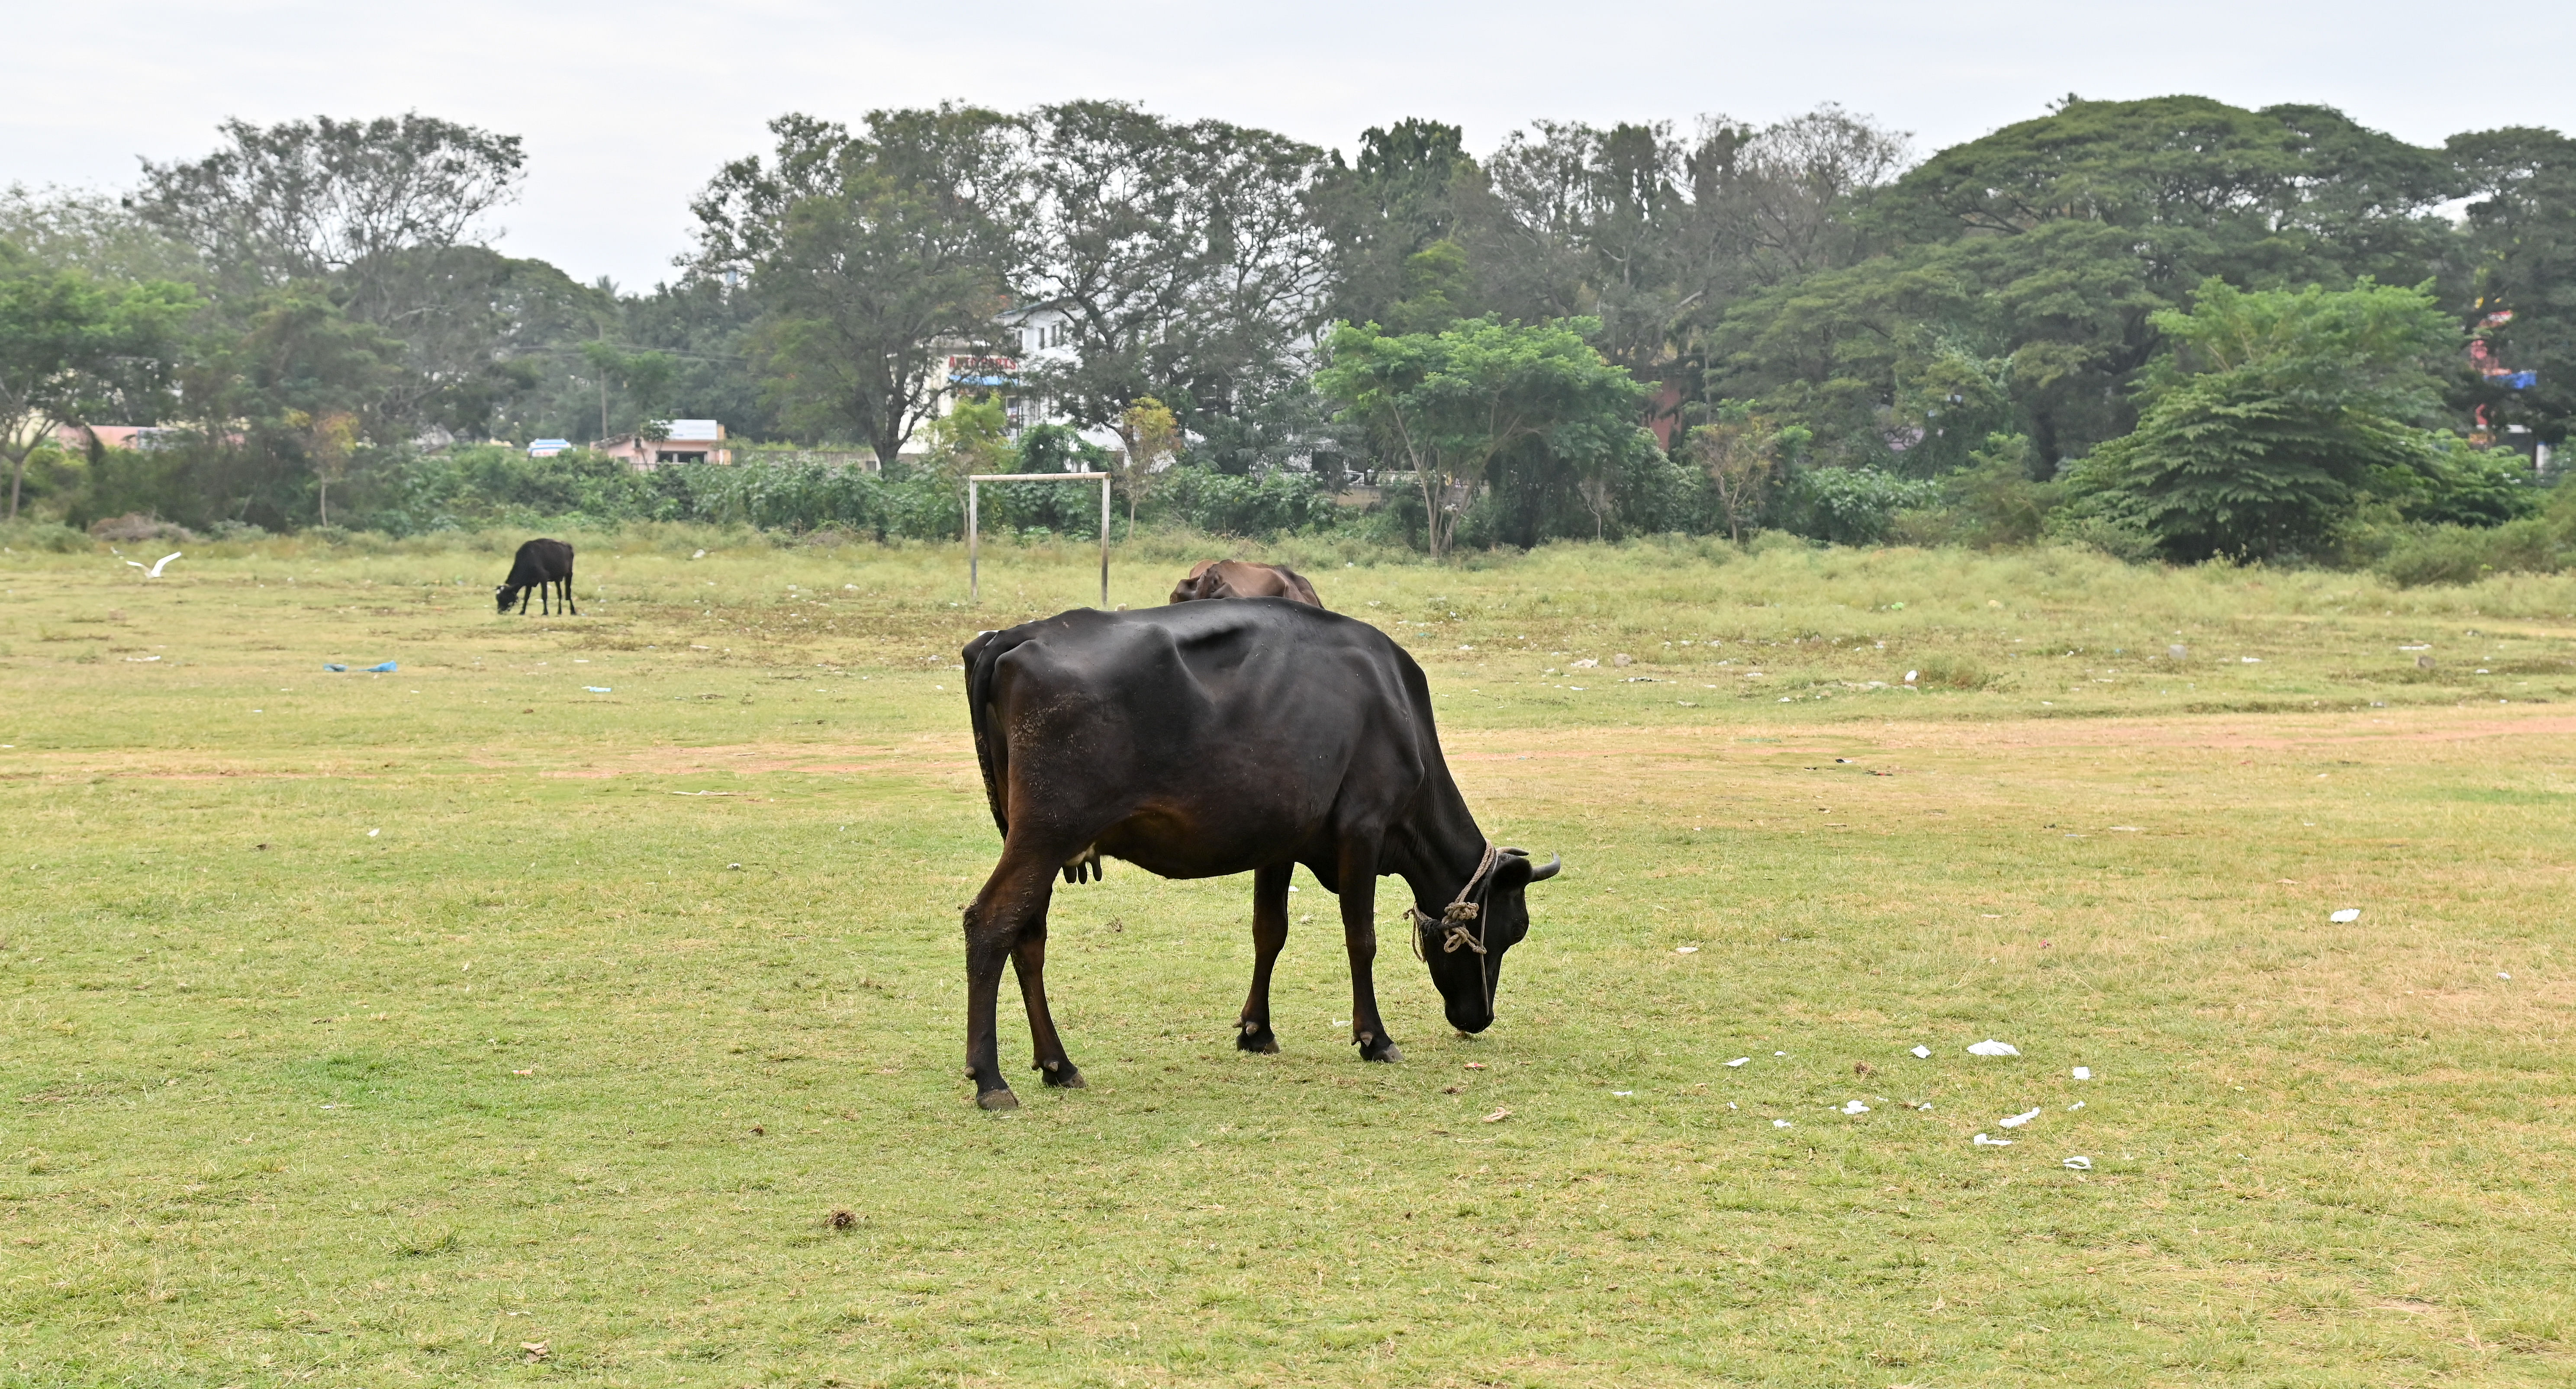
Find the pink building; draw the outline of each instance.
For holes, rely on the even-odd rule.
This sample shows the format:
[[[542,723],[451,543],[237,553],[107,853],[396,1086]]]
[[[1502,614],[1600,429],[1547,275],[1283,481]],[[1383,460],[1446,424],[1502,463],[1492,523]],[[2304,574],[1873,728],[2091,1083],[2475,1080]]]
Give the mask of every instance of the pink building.
[[[668,436],[653,440],[634,433],[595,442],[589,447],[595,452],[626,461],[641,471],[669,463],[710,462],[729,465],[733,460],[724,427],[715,420],[668,420]]]

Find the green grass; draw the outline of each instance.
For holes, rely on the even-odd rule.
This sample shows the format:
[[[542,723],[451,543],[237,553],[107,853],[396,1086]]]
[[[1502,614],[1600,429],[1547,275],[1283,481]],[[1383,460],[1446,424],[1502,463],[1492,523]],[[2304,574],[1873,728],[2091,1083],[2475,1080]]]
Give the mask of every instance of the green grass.
[[[2343,574],[2134,570],[2080,555],[1564,547],[1443,569],[1361,551],[1289,551],[1335,607],[1382,623],[1425,659],[1458,775],[1489,832],[1564,857],[1481,1039],[1450,1035],[1419,965],[1382,955],[1380,993],[1406,1063],[1356,1063],[1330,899],[1304,880],[1276,995],[1283,1054],[1238,1055],[1229,1029],[1249,971],[1248,882],[1164,883],[1129,867],[1057,895],[1052,993],[1087,1092],[1020,1084],[1022,1112],[981,1114],[963,1081],[958,913],[997,851],[964,735],[953,654],[972,632],[1089,598],[1083,547],[993,548],[978,611],[954,549],[774,549],[740,535],[582,536],[582,618],[494,617],[499,537],[361,547],[196,546],[157,583],[103,555],[0,554],[0,814],[0,1383],[1203,1384],[2565,1384],[2576,1330],[2567,844],[2576,825],[2576,582],[2397,591]],[[1120,562],[1115,597],[1157,603],[1188,548],[1149,540]],[[1989,1035],[2020,1045],[2018,1061],[1964,1054]],[[1004,1060],[1027,1055],[1006,988]]]

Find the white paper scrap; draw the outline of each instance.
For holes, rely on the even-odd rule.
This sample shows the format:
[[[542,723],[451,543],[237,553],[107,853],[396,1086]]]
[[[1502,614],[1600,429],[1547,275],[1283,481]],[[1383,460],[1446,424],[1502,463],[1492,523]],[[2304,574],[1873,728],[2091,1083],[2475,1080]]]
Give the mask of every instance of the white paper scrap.
[[[2018,1056],[2022,1054],[2011,1044],[1991,1039],[1967,1047],[1968,1054],[1992,1057]]]
[[[2073,1067],[2071,1073],[2073,1078],[2080,1081],[2092,1079],[2092,1074],[2089,1067],[2083,1066]]]
[[[2042,1110],[2035,1107],[2030,1110],[1998,1120],[2000,1126],[2006,1128],[2019,1128],[2040,1116]]]
[[[1972,1140],[1976,1146],[2011,1146],[2013,1140],[1993,1138],[1984,1133],[1977,1133]]]
[[[2347,908],[2334,911],[2330,915],[2330,921],[2336,923],[2349,923],[2357,920],[2361,913],[2358,909]]]
[[[1928,1059],[1931,1055],[1929,1047],[1918,1045],[1911,1049],[1911,1054],[1919,1058]]]
[[[2079,1155],[2069,1157],[2063,1160],[2062,1165],[2067,1168],[2079,1171],[2092,1171],[2092,1161],[2089,1157]]]

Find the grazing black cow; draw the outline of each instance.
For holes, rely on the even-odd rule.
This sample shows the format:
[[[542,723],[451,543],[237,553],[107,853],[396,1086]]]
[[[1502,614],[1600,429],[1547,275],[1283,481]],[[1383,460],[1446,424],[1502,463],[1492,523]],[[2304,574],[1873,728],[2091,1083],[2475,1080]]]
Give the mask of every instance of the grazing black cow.
[[[560,585],[561,598],[572,615],[579,615],[572,598],[574,548],[568,543],[544,537],[526,542],[517,550],[508,579],[495,590],[499,612],[507,613],[515,600],[523,615],[531,590],[537,595],[542,615],[550,613],[548,602],[556,585]]]
[[[1073,883],[1098,874],[1103,856],[1124,859],[1169,879],[1254,873],[1255,970],[1236,1036],[1242,1050],[1276,1052],[1268,997],[1273,964],[1286,939],[1291,871],[1303,863],[1338,901],[1352,973],[1354,1040],[1365,1060],[1400,1060],[1373,995],[1376,878],[1396,874],[1412,889],[1414,939],[1456,1029],[1473,1034],[1490,1026],[1504,953],[1528,931],[1524,888],[1559,869],[1487,840],[1446,769],[1421,668],[1373,626],[1281,598],[1108,612],[1084,609],[978,637],[964,649],[971,725],[1004,852],[964,919],[968,966],[967,1069],[987,1110],[1017,1106],[997,1064],[996,993],[1005,957],[1014,965],[1028,1014],[1037,1068],[1051,1087],[1083,1084],[1051,1021],[1043,984],[1047,913],[1057,873]]]
[[[1171,603],[1206,600],[1272,596],[1286,598],[1320,608],[1324,606],[1310,582],[1287,566],[1230,560],[1200,561],[1173,589],[1167,601]]]

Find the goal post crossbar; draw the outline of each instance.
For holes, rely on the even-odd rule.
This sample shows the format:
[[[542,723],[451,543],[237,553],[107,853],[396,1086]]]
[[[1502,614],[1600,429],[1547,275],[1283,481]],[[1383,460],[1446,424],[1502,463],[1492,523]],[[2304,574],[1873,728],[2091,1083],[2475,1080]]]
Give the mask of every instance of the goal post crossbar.
[[[1112,473],[1103,472],[1031,473],[968,475],[965,480],[968,486],[966,525],[970,572],[970,603],[980,603],[979,532],[979,485],[985,483],[1024,482],[1100,482],[1100,608],[1109,609],[1108,584],[1110,549],[1111,493]]]

